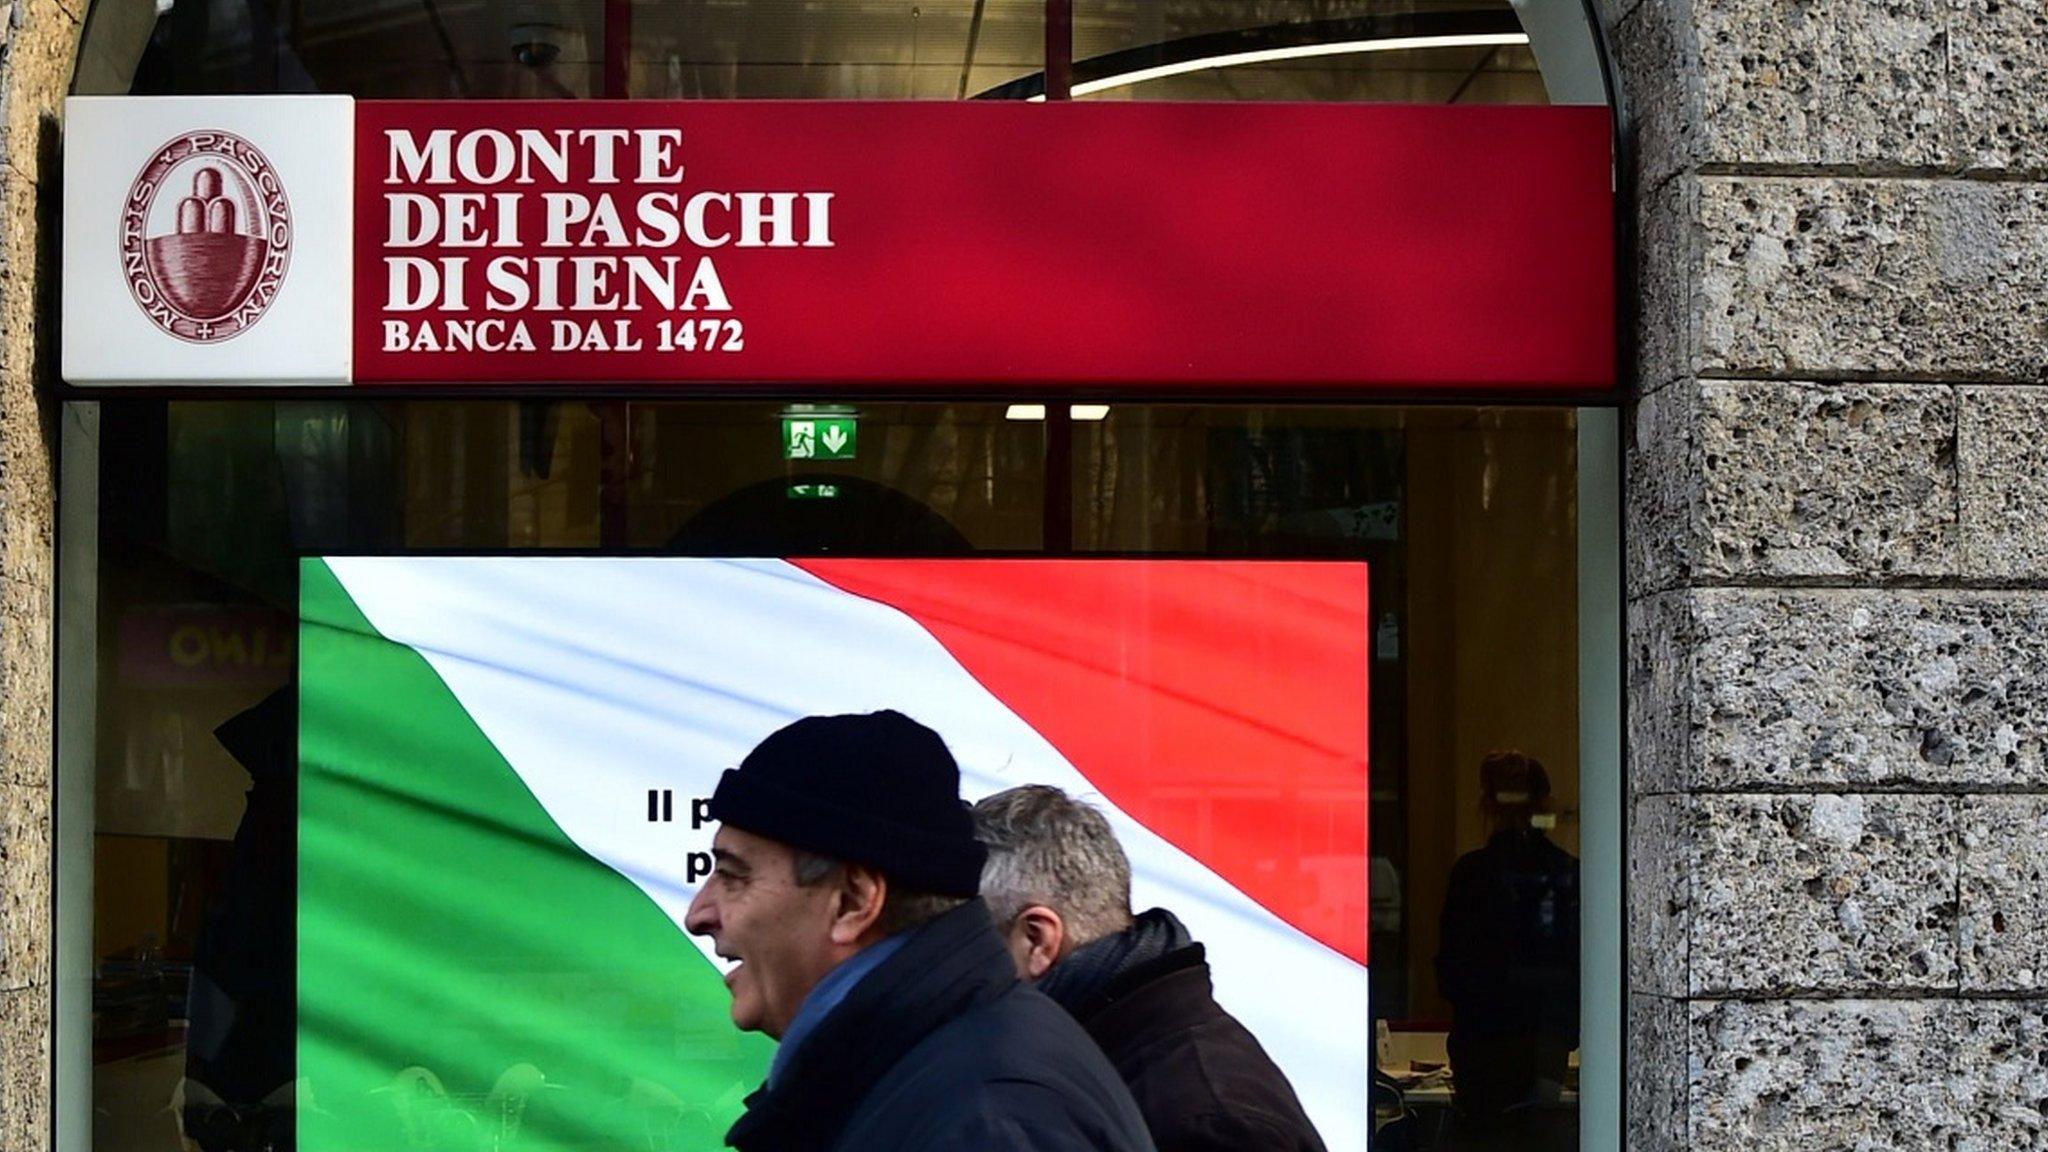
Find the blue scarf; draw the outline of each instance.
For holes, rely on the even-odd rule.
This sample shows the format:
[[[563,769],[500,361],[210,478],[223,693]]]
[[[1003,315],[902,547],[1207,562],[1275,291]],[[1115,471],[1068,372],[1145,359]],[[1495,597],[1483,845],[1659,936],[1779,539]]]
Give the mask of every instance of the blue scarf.
[[[805,997],[780,1042],[765,1082],[770,1088],[775,1085],[779,1075],[804,1038],[836,1008],[862,979],[903,946],[906,934],[901,933],[889,937],[851,956],[829,971]]]

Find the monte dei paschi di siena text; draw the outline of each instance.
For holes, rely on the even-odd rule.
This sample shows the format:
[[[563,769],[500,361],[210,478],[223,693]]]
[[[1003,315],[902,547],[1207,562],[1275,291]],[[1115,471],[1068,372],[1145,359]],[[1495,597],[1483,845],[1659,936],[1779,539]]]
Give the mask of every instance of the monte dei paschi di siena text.
[[[643,351],[740,350],[738,321],[697,321],[706,338],[701,344],[687,314],[731,314],[734,308],[711,252],[721,249],[831,248],[832,192],[686,190],[681,128],[442,129],[385,131],[382,348],[387,352]]]

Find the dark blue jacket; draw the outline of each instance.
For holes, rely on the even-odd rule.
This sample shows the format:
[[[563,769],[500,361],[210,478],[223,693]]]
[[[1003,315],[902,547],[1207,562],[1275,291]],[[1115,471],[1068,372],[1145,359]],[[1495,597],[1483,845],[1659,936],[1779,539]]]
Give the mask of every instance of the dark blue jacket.
[[[914,930],[901,949],[861,980],[791,1055],[771,1090],[763,1087],[747,1100],[748,1110],[726,1135],[728,1144],[748,1152],[1154,1152],[1142,1118],[1118,1075],[1093,1042],[1062,1008],[1018,980],[984,904],[977,899]]]
[[[1109,1058],[1130,1089],[1160,1152],[1326,1152],[1325,1146],[1288,1080],[1253,1035],[1216,1002],[1203,946],[1196,943],[1122,972],[1096,995],[1069,1007]]]
[[[1579,1044],[1580,903],[1577,860],[1533,827],[1495,833],[1484,847],[1459,857],[1451,872],[1441,919],[1441,946],[1437,961],[1439,990],[1453,1008],[1447,1044],[1460,1112],[1469,1117],[1497,1115],[1542,1098],[1539,1082],[1563,1083],[1570,1051]]]

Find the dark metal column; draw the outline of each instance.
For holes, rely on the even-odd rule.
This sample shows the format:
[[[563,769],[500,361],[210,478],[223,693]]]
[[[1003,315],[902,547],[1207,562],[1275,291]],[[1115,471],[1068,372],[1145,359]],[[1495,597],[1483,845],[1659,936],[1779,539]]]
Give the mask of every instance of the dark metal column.
[[[625,99],[629,97],[631,30],[632,17],[630,0],[605,0],[603,10],[603,36],[604,46],[602,88],[602,96],[607,99]]]
[[[1073,550],[1073,428],[1070,404],[1062,397],[1049,397],[1046,406],[1044,548],[1048,553],[1063,554]],[[1070,99],[1072,75],[1072,0],[1045,0],[1045,93],[1047,101],[1064,101]]]
[[[1045,95],[1048,100],[1065,100],[1070,98],[1072,75],[1072,0],[1045,0],[1045,59],[1044,63]]]

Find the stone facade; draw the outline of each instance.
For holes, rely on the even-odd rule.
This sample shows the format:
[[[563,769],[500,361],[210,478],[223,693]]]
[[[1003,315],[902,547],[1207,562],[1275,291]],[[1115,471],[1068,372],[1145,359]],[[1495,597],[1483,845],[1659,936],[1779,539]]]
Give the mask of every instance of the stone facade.
[[[55,291],[56,114],[70,79],[85,0],[7,0],[0,23],[0,124],[6,136],[0,155],[0,375],[0,1152],[48,1148],[50,1143],[52,790],[54,414],[45,385],[54,377],[55,343],[48,325]]]
[[[2039,5],[1993,0],[1619,0],[1607,8],[1635,129],[1641,361],[1628,464],[1631,877],[1630,1147],[1645,1149],[2042,1148],[2048,1140],[2048,517],[2048,441],[2040,383],[2048,382],[2048,66]]]
[[[2037,1148],[2048,1146],[2048,412],[2048,53],[2038,4],[1997,0],[1602,0],[1633,126],[1639,353],[1628,443],[1630,840],[1629,1146],[1638,1149]],[[49,1146],[52,410],[39,386],[50,379],[55,114],[76,53],[85,0],[8,0],[0,48],[0,222],[0,898],[0,1152]]]

